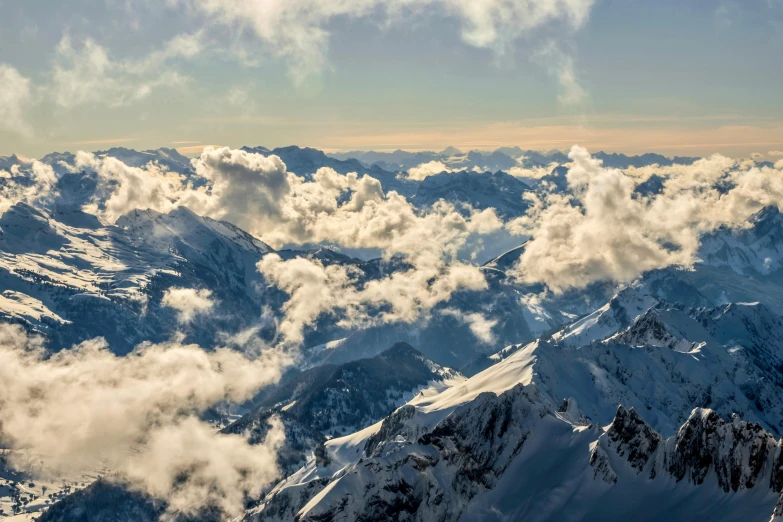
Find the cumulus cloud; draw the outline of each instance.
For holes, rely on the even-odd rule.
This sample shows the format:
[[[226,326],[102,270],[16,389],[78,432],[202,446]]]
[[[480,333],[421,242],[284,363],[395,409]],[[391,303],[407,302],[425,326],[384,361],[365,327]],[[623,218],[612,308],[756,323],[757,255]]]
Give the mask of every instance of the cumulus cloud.
[[[358,271],[339,265],[325,266],[318,261],[299,258],[284,261],[275,253],[264,257],[258,264],[259,271],[271,282],[291,296],[283,308],[284,316],[278,327],[284,343],[298,343],[302,341],[305,327],[313,325],[322,314],[331,314],[337,318],[337,325],[352,328],[357,328],[394,323],[412,323],[426,321],[435,306],[446,301],[458,290],[482,290],[488,286],[479,268],[457,262],[446,265],[445,263],[425,264],[375,280],[361,282]]]
[[[768,152],[768,155],[774,157],[782,157],[783,155],[783,151],[774,150]]]
[[[420,181],[430,176],[445,172],[451,172],[451,169],[441,161],[430,161],[409,169],[406,176],[410,179]]]
[[[361,284],[357,275],[342,267],[326,267],[316,262],[298,259],[284,261],[274,256],[267,256],[258,267],[269,280],[291,295],[278,330],[286,343],[301,342],[303,330],[331,309],[342,311],[341,325],[354,327],[403,321],[425,320],[434,306],[447,300],[455,290],[481,288],[486,284],[479,268],[455,262],[467,244],[476,253],[481,247],[480,237],[502,230],[503,223],[492,209],[459,211],[451,204],[441,201],[424,211],[418,210],[402,196],[394,192],[384,193],[380,182],[370,176],[342,175],[329,168],[320,168],[309,181],[290,172],[279,158],[226,148],[208,148],[192,162],[196,175],[208,183],[196,187],[190,179],[151,164],[143,168],[130,167],[113,158],[99,158],[82,152],[78,156],[78,168],[88,167],[99,173],[104,191],[87,209],[110,221],[135,208],[149,207],[164,213],[183,204],[197,213],[233,222],[274,247],[290,244],[323,244],[345,248],[380,250],[386,259],[401,255],[412,269],[375,281]],[[166,302],[175,302],[172,295]]]
[[[571,29],[579,29],[587,19],[594,0],[326,0],[291,0],[270,5],[262,0],[239,2],[231,0],[168,0],[172,4],[183,4],[204,15],[212,22],[217,21],[234,28],[240,33],[253,35],[273,54],[288,60],[290,73],[295,81],[301,81],[311,73],[320,71],[325,65],[330,34],[328,25],[338,18],[368,19],[381,24],[401,23],[412,18],[437,14],[455,18],[460,22],[462,39],[471,46],[502,52],[513,42],[533,30],[557,23]]]
[[[178,311],[178,318],[181,323],[190,323],[197,315],[205,313],[212,309],[214,303],[211,298],[212,292],[206,289],[201,289],[197,290],[188,288],[170,288],[165,293],[162,299],[161,303]]]
[[[195,188],[183,175],[169,171],[152,162],[143,167],[132,167],[113,157],[98,158],[92,153],[78,152],[76,156],[76,169],[91,169],[99,175],[99,185],[92,202],[84,210],[99,216],[110,223],[131,210],[149,208],[162,212],[168,212],[180,206],[186,206],[195,212],[205,215],[213,215],[219,212],[216,199],[208,193],[206,187]]]
[[[4,130],[15,134],[28,135],[32,134],[32,129],[24,116],[25,109],[32,99],[31,83],[29,79],[20,74],[18,70],[8,64],[0,64],[0,99],[0,130]]]
[[[758,166],[753,162],[743,162],[717,155],[697,161],[691,165],[676,165],[665,169],[668,175],[662,193],[644,198],[634,192],[639,179],[613,168],[606,168],[583,148],[576,146],[569,153],[572,164],[567,175],[568,183],[573,195],[553,194],[542,196],[527,194],[532,204],[528,214],[509,223],[508,227],[512,232],[531,235],[517,269],[518,278],[526,282],[544,282],[554,291],[583,286],[597,280],[629,281],[648,270],[674,265],[691,265],[695,260],[702,235],[721,226],[743,227],[751,215],[765,206],[783,204],[783,178],[779,169]],[[729,190],[719,190],[720,183]]]
[[[291,191],[293,178],[287,172],[285,164],[276,156],[266,156],[228,148],[210,148],[204,150],[199,158],[194,161],[196,173],[212,182],[212,190],[216,200],[216,206],[225,213],[223,217],[234,223],[241,225],[254,223],[255,232],[266,225],[267,221],[281,219],[281,204]]]
[[[259,237],[274,247],[290,244],[324,243],[340,247],[381,249],[388,257],[398,254],[418,258],[441,258],[443,253],[453,256],[471,235],[489,234],[502,228],[503,224],[492,209],[471,212],[465,218],[450,204],[442,201],[425,212],[420,212],[402,196],[393,191],[385,194],[378,179],[353,173],[342,175],[330,168],[320,168],[309,181],[288,171],[284,163],[276,156],[265,156],[241,150],[208,147],[193,163],[196,173],[209,183],[196,186],[190,178],[168,171],[153,163],[142,168],[130,167],[115,158],[100,158],[88,153],[77,154],[77,168],[89,168],[98,173],[102,183],[95,200],[87,209],[111,222],[124,213],[137,208],[150,208],[162,212],[168,212],[179,206],[186,206],[196,213],[230,221]]]
[[[502,223],[491,209],[462,217],[451,204],[442,202],[426,212],[420,212],[402,196],[393,191],[385,194],[379,181],[369,176],[360,177],[355,173],[343,175],[329,168],[319,168],[310,181],[289,172],[277,156],[266,157],[244,151],[208,148],[194,163],[197,173],[213,182],[210,203],[202,207],[206,212],[236,223],[276,248],[286,244],[324,243],[347,248],[371,248],[383,250],[386,256],[399,254],[418,259],[442,257],[443,251],[452,256],[471,234],[486,234],[501,229]]]
[[[16,203],[26,203],[31,205],[48,204],[56,194],[56,188],[57,178],[52,167],[34,159],[21,170],[18,165],[14,165],[10,172],[0,171],[0,178],[5,178],[0,185],[0,216]]]
[[[250,398],[259,388],[277,380],[289,359],[282,351],[266,350],[253,356],[223,347],[209,352],[196,346],[173,343],[140,346],[127,357],[114,356],[102,340],[93,340],[54,354],[47,354],[38,338],[28,336],[20,327],[0,324],[0,439],[14,450],[10,456],[15,467],[24,468],[28,461],[43,462],[49,471],[86,470],[104,464],[140,490],[167,500],[174,509],[191,512],[208,505],[234,514],[242,509],[242,495],[256,491],[276,477],[275,451],[282,439],[280,424],[275,424],[265,445],[249,448],[240,438],[220,435],[197,419],[198,414],[222,401],[241,402]]]

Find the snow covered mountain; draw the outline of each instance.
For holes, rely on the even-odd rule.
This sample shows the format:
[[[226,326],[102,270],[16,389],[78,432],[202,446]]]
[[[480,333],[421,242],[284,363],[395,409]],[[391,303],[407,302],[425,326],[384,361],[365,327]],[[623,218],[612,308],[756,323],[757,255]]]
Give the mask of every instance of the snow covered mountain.
[[[481,151],[475,150],[464,152],[454,147],[449,147],[439,152],[410,152],[398,150],[392,152],[354,151],[329,154],[331,157],[342,160],[355,159],[368,166],[375,165],[390,171],[404,171],[422,164],[438,161],[455,170],[504,171],[519,166],[528,168],[546,166],[555,163],[562,164],[570,162],[567,155],[560,151],[545,152],[521,149],[520,147],[504,147],[491,151]],[[663,167],[677,164],[690,164],[699,158],[689,157],[666,157],[660,154],[648,153],[636,156],[614,153],[601,152],[596,152],[595,157],[602,160],[606,166],[617,168],[640,167],[656,164]]]
[[[690,520],[696,518],[768,520],[779,505],[781,444],[775,441],[783,432],[783,318],[776,312],[781,300],[770,291],[760,295],[766,301],[722,304],[711,288],[718,283],[739,289],[750,274],[761,279],[755,260],[777,250],[775,212],[765,211],[754,218],[751,228],[740,232],[720,231],[705,245],[702,260],[693,271],[674,269],[655,271],[617,293],[606,305],[532,343],[508,346],[489,359],[492,366],[436,395],[415,398],[380,423],[324,445],[327,459],[312,461],[282,482],[246,515],[245,520],[409,519],[414,520],[626,520],[629,513],[642,520]],[[492,260],[485,269],[501,272],[511,266],[523,247]],[[712,241],[722,245],[722,255],[714,256]],[[753,281],[743,292],[754,292]]]
[[[629,512],[646,520],[689,520],[696,515],[731,521],[740,513],[752,520],[769,519],[782,485],[777,463],[781,453],[773,433],[780,434],[781,397],[779,359],[783,353],[779,338],[782,321],[756,305],[733,305],[719,310],[655,311],[659,316],[683,314],[679,319],[650,321],[651,310],[617,337],[571,349],[549,342],[534,342],[489,369],[437,395],[415,399],[372,428],[326,443],[328,465],[311,462],[272,491],[245,519],[276,520],[395,519],[402,515],[414,520],[502,520],[507,518],[541,520],[624,520]],[[693,347],[689,351],[659,342],[670,338],[687,331]],[[762,359],[773,363],[754,366],[755,349],[766,349]],[[747,385],[774,378],[763,391]],[[764,392],[775,394],[773,400],[762,400]],[[735,338],[746,339],[743,346],[733,344]],[[747,416],[762,424],[739,420]]]
[[[624,520],[630,513],[643,520],[707,518],[765,520],[783,508],[778,499],[782,487],[783,382],[783,219],[777,209],[764,209],[742,229],[720,229],[704,238],[695,267],[652,270],[630,284],[599,283],[554,295],[541,285],[522,284],[512,272],[526,246],[522,244],[492,259],[481,267],[489,288],[479,291],[458,291],[419,322],[353,330],[335,325],[335,317],[323,317],[306,332],[300,365],[278,385],[260,393],[253,411],[223,431],[262,441],[271,415],[281,418],[287,439],[277,459],[286,476],[260,499],[249,499],[246,520],[508,520]],[[232,224],[200,216],[183,207],[165,214],[149,210],[133,210],[107,226],[80,209],[95,189],[93,174],[58,171],[58,197],[48,205],[17,203],[0,216],[0,318],[44,335],[55,350],[101,335],[121,354],[143,341],[162,341],[181,331],[186,341],[211,346],[226,335],[256,326],[270,340],[275,325],[261,320],[260,310],[280,313],[288,296],[263,279],[255,264],[273,249]],[[312,148],[250,149],[280,155],[292,171],[307,177],[322,167],[380,177],[386,190],[406,191],[421,209],[441,199],[496,210],[506,218],[523,214],[528,185],[505,173],[450,172],[413,182],[362,160],[334,158]],[[48,512],[43,520],[154,520],[165,506],[101,481]],[[361,284],[408,268],[400,258],[360,260],[326,248],[275,252],[285,260],[300,257],[350,268]],[[196,321],[183,320],[163,297],[176,287],[206,292],[213,307]],[[189,161],[168,149],[141,152],[115,148],[105,152],[135,166],[151,161],[188,174]],[[437,156],[450,166],[507,161],[526,151],[506,150],[487,155],[448,150]],[[494,342],[478,342],[466,317],[472,314],[490,321]],[[604,161],[626,166],[676,160],[647,155],[637,158],[606,156]],[[563,184],[565,169],[558,166],[543,183]],[[46,161],[59,166],[74,159],[66,153],[50,155]]]
[[[482,172],[462,171],[457,173],[443,173],[427,177],[420,183],[417,191],[411,200],[417,206],[430,206],[441,199],[457,204],[467,204],[478,210],[493,208],[498,215],[506,219],[524,215],[529,206],[529,202],[523,198],[524,194],[530,191],[530,187],[520,180],[501,171],[493,172]]]
[[[254,401],[255,411],[235,423],[234,430],[243,431],[240,427],[251,419],[270,411],[280,411],[315,431],[331,436],[358,431],[384,418],[389,413],[409,400],[422,389],[434,390],[443,388],[465,379],[459,373],[432,362],[407,343],[398,343],[373,358],[357,360],[342,364],[326,364],[300,371],[293,371],[279,384],[264,390]]]
[[[178,326],[176,311],[161,305],[164,290],[175,287],[208,289],[219,304],[213,321],[182,326],[197,341],[213,340],[214,328],[235,329],[254,322],[265,298],[256,287],[261,278],[254,265],[271,248],[230,224],[198,216],[183,207],[164,215],[153,211],[134,211],[118,220],[117,225],[103,226],[92,216],[75,210],[56,214],[20,203],[8,210],[0,219],[0,280],[4,289],[0,303],[0,317],[23,324],[29,329],[47,335],[53,348],[65,347],[88,338],[104,336],[115,350],[123,353],[143,340],[162,341]]]
[[[313,461],[275,488],[259,506],[249,511],[244,520],[509,520],[627,520],[629,514],[641,520],[689,520],[706,517],[712,520],[768,520],[780,493],[780,444],[760,426],[739,420],[726,421],[710,410],[696,408],[677,432],[665,440],[634,411],[620,406],[607,429],[587,422],[572,399],[558,406],[533,385],[518,384],[502,392],[483,391],[464,404],[457,398],[401,408],[380,425],[350,437],[327,442],[327,454],[336,460],[318,464]]]

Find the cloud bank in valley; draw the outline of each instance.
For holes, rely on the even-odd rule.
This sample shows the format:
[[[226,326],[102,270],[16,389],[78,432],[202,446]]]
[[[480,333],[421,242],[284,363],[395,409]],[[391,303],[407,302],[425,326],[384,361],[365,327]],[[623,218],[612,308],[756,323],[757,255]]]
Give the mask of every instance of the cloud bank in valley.
[[[41,460],[52,475],[65,470],[89,470],[100,463],[114,470],[134,488],[166,500],[173,511],[194,512],[203,507],[218,508],[229,514],[241,511],[245,494],[255,494],[277,477],[276,451],[283,439],[282,427],[275,420],[264,444],[250,447],[242,437],[216,434],[214,428],[198,420],[197,415],[222,401],[241,402],[250,398],[260,387],[276,381],[290,360],[282,351],[266,350],[252,358],[237,350],[221,348],[208,352],[195,345],[182,345],[176,342],[141,346],[129,356],[119,357],[111,353],[103,340],[93,340],[51,355],[44,350],[41,339],[27,335],[20,327],[0,324],[0,441],[15,450],[11,455],[13,465],[24,470],[30,460],[36,469]]]

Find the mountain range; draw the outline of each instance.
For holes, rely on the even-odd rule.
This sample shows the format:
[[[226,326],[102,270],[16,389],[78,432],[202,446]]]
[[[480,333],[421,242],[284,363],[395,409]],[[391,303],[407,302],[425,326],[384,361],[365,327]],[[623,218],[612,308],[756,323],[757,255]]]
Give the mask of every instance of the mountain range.
[[[428,321],[354,328],[338,325],[340,317],[322,317],[306,331],[300,359],[277,384],[261,390],[222,431],[259,444],[268,433],[270,417],[280,418],[287,438],[277,457],[282,476],[259,496],[247,499],[243,520],[562,520],[566,521],[645,520],[767,520],[783,512],[783,216],[776,207],[766,207],[740,228],[720,228],[702,237],[695,265],[651,270],[629,283],[600,282],[556,293],[513,277],[526,243],[496,253],[479,267],[488,285],[483,290],[460,290],[434,308]],[[207,349],[234,333],[256,328],[267,341],[275,337],[274,325],[262,321],[261,310],[282,311],[288,296],[258,273],[256,263],[271,254],[351,269],[362,285],[406,268],[398,258],[358,258],[324,247],[307,250],[275,249],[231,223],[201,216],[182,206],[166,213],[136,208],[107,225],[81,208],[95,192],[94,172],[73,170],[74,156],[62,152],[41,159],[57,172],[57,200],[40,204],[16,202],[0,218],[0,318],[42,335],[53,352],[101,335],[116,353],[125,355],[141,342],[162,342],[178,335]],[[439,153],[352,153],[327,155],[314,149],[255,147],[246,151],[280,156],[292,172],[309,179],[321,167],[375,177],[385,188],[403,194],[423,212],[443,199],[458,208],[493,209],[504,219],[523,216],[529,208],[525,193],[539,190],[503,170],[567,163],[561,152],[544,154],[518,149],[464,153],[452,148]],[[63,497],[41,515],[40,521],[108,521],[155,520],[166,512],[165,504],[124,486],[120,478],[101,480]],[[115,148],[101,153],[139,167],[151,161],[186,176],[194,175],[189,160],[170,149],[140,152]],[[210,292],[214,309],[194,321],[183,321],[163,297],[177,287]],[[604,164],[621,168],[692,163],[695,159],[595,154]],[[479,342],[457,315],[479,313],[493,321],[494,342]],[[449,169],[414,182],[404,171],[431,161],[440,161]],[[564,192],[567,167],[553,167],[543,181]],[[25,180],[24,161],[8,156],[0,164],[14,178]],[[215,512],[203,512],[190,520],[217,520]],[[636,192],[656,193],[655,180]]]

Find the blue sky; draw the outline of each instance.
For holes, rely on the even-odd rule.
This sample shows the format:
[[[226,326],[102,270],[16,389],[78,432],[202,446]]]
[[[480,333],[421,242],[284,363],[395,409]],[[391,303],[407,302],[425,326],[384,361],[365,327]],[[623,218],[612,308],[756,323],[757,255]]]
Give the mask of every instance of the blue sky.
[[[206,145],[307,145],[331,150],[380,149],[492,148],[508,144],[537,149],[566,148],[577,142],[590,148],[632,153],[650,151],[686,155],[767,153],[783,149],[783,0],[299,0],[0,0],[0,154],[40,155],[53,150],[172,146],[193,154]]]

